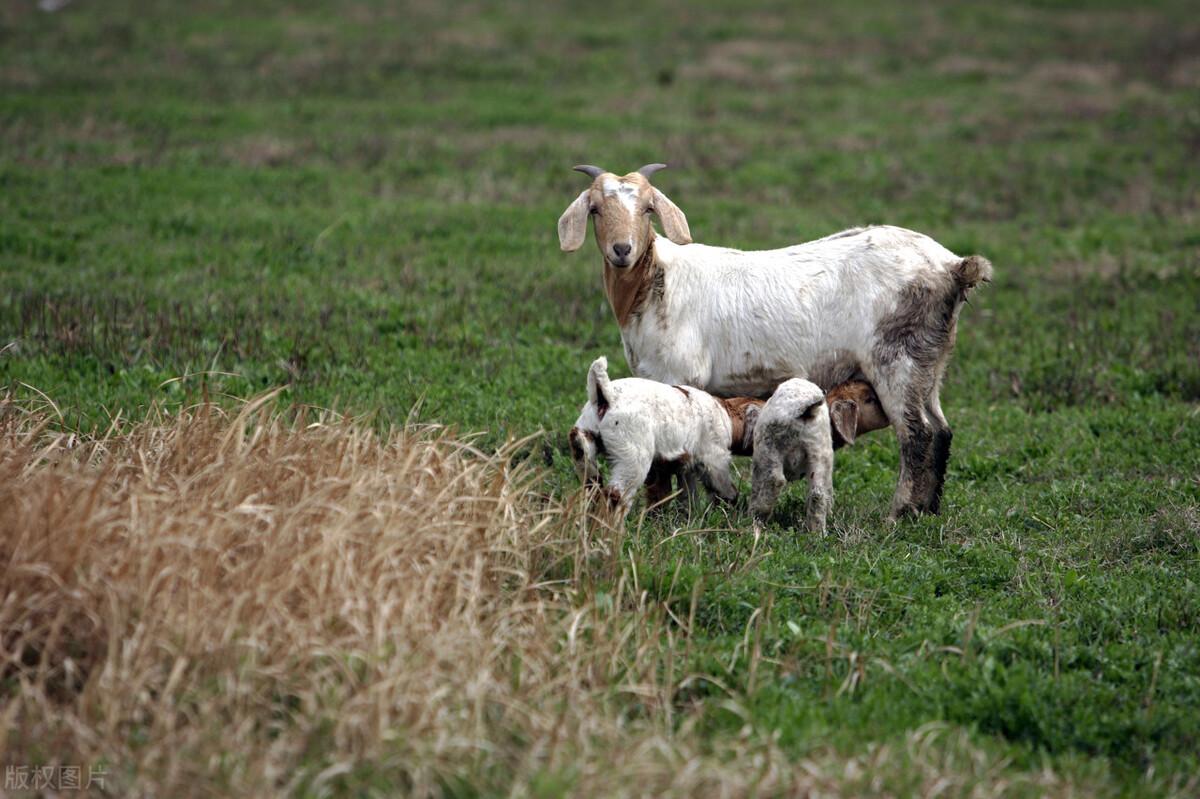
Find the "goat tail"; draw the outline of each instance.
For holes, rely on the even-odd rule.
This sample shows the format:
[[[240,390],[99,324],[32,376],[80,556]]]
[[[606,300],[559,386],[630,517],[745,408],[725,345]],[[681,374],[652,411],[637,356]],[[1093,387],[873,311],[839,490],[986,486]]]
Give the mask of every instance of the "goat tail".
[[[964,293],[982,283],[992,281],[993,267],[988,259],[979,255],[971,255],[961,259],[958,263],[951,266],[950,270],[960,288]]]
[[[825,404],[825,399],[823,396],[815,400],[802,411],[799,418],[806,422],[812,422],[816,417],[820,408]]]
[[[589,369],[587,381],[588,402],[596,406],[600,416],[603,416],[609,405],[609,398],[611,394],[610,381],[607,371],[607,357],[601,356],[592,363]]]

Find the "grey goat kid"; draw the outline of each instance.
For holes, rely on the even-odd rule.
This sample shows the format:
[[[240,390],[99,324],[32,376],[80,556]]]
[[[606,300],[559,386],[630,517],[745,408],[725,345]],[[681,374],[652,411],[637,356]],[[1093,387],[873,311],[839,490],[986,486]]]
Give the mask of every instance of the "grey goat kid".
[[[834,460],[833,432],[825,395],[816,384],[797,378],[783,382],[762,408],[751,412],[748,424],[753,426],[753,464],[750,508],[757,521],[767,517],[772,511],[781,492],[788,482],[806,478],[808,482],[805,522],[809,531],[823,534],[826,530],[827,516],[833,501],[832,475]]]

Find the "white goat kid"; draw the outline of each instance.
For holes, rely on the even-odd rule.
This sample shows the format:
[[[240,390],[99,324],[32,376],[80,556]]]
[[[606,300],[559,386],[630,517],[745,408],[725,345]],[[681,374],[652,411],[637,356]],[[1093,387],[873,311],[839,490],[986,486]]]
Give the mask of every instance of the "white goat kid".
[[[959,257],[924,234],[889,226],[851,229],[808,243],[775,250],[751,252],[693,244],[684,213],[648,180],[663,164],[653,164],[621,177],[593,166],[575,167],[593,180],[558,220],[561,249],[572,252],[584,244],[589,216],[593,218],[597,243],[604,259],[604,287],[619,326],[629,367],[637,376],[662,382],[693,385],[720,396],[769,396],[782,381],[800,375],[827,389],[855,377],[870,381],[895,429],[901,450],[900,475],[890,515],[938,511],[952,436],[939,402],[939,387],[954,344],[957,316],[969,290],[992,276],[991,264],[982,256]],[[654,234],[649,215],[658,215],[667,237]]]
[[[825,533],[827,515],[833,500],[833,483],[834,449],[830,415],[824,392],[815,384],[803,379],[795,378],[783,382],[762,408],[751,411],[749,423],[753,428],[753,460],[750,508],[757,521],[770,515],[782,490],[788,482],[807,477],[806,526],[810,532]]]
[[[638,489],[656,464],[686,464],[696,471],[708,489],[725,502],[734,502],[738,494],[729,474],[732,451],[749,445],[743,421],[747,403],[718,399],[698,389],[633,378],[610,381],[607,372],[607,359],[602,357],[592,363],[587,378],[588,401],[570,432],[570,446],[579,473],[586,485],[599,485],[598,454],[605,454],[610,462],[610,478],[605,491],[610,504],[624,518]],[[761,404],[751,399],[751,405]]]

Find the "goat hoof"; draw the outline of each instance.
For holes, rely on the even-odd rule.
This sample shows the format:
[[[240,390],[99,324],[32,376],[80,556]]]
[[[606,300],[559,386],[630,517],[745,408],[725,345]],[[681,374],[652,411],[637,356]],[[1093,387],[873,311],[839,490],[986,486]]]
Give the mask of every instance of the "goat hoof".
[[[905,518],[920,516],[921,510],[915,505],[911,504],[907,504],[898,508],[893,508],[887,518],[888,523],[895,524]]]

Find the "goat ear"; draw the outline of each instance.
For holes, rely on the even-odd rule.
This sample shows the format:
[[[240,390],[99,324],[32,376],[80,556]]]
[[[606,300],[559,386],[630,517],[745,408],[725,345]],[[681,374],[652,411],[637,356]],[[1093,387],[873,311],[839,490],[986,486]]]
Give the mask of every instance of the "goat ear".
[[[857,431],[858,411],[858,406],[856,402],[845,400],[837,400],[830,406],[830,416],[832,425],[837,432],[848,445],[854,443]]]
[[[747,452],[752,450],[753,444],[753,437],[759,416],[760,411],[760,407],[756,405],[749,405],[744,409],[743,420],[743,432],[741,444],[741,449]]]
[[[558,232],[561,249],[566,252],[572,252],[578,250],[584,242],[587,230],[587,221],[589,214],[589,188],[581,193],[567,208],[558,220]]]
[[[685,214],[664,194],[654,187],[653,192],[653,207],[662,224],[668,239],[677,244],[688,244],[692,242],[689,226]]]

